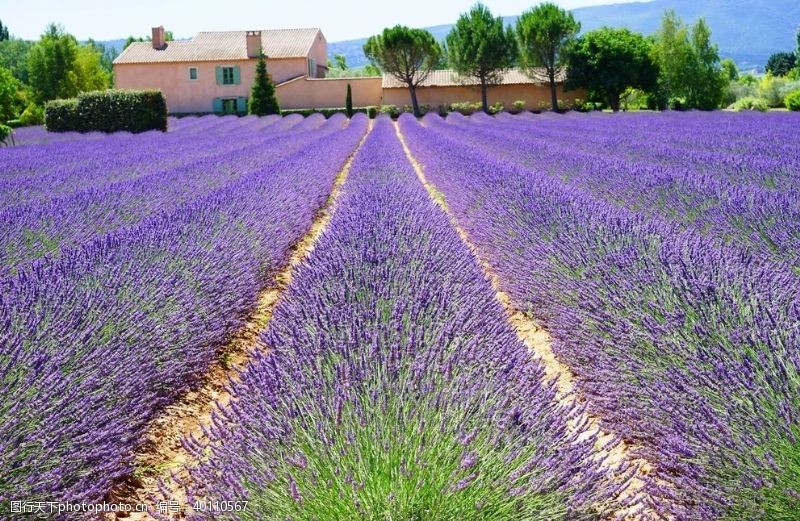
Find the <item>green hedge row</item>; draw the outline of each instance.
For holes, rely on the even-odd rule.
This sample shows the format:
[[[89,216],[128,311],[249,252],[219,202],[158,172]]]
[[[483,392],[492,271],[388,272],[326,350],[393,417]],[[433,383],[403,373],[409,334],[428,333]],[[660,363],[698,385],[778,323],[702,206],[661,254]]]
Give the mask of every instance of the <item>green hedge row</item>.
[[[327,108],[305,109],[291,109],[281,110],[281,115],[300,114],[306,117],[316,113],[321,113],[327,118],[331,117],[333,114],[340,113],[346,114],[347,112],[346,108],[342,107],[343,108]],[[352,109],[353,113],[365,113],[371,118],[375,118],[378,113],[378,108],[374,106],[370,106],[366,107],[355,107]]]
[[[95,131],[106,132],[127,131],[135,133],[151,130],[167,131],[167,106],[163,94],[157,90],[107,90],[79,94],[77,98],[51,101],[45,106],[45,125],[48,130],[56,132],[75,131],[84,132]]]

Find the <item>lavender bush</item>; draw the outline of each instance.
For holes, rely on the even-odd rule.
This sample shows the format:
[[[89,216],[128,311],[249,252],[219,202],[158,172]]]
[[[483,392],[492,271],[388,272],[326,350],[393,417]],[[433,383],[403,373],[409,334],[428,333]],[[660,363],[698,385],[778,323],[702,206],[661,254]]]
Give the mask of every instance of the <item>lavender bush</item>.
[[[236,398],[230,408],[216,418],[210,435],[215,441],[211,457],[195,446],[204,463],[192,471],[193,499],[223,497],[249,501],[247,513],[194,513],[197,519],[584,519],[603,513],[612,492],[592,454],[593,437],[579,438],[587,426],[570,431],[566,424],[575,419],[576,406],[556,403],[553,387],[543,384],[543,370],[516,338],[477,263],[441,211],[430,200],[406,159],[389,118],[380,118],[356,158],[333,219],[306,263],[301,266],[262,337],[272,352],[258,355],[231,390]]]
[[[764,250],[725,244],[721,237],[690,227],[648,208],[615,204],[568,178],[583,167],[584,152],[566,152],[556,137],[537,149],[542,165],[507,162],[518,141],[496,146],[491,153],[454,128],[467,123],[454,120],[452,127],[429,117],[424,127],[411,118],[401,118],[400,125],[430,179],[444,194],[448,205],[501,277],[502,283],[517,305],[541,321],[553,335],[556,354],[576,372],[578,385],[590,408],[603,418],[609,429],[641,444],[640,455],[654,464],[656,480],[649,482],[649,493],[673,505],[663,511],[680,519],[746,518],[787,519],[800,509],[800,444],[797,420],[800,410],[800,304],[800,281],[787,264],[771,261]],[[729,119],[730,115],[705,115],[705,126],[712,129],[718,120],[727,133],[744,132],[753,119]],[[543,127],[559,129],[558,120],[568,128],[583,120],[590,129],[597,116],[545,117]],[[627,175],[646,188],[649,173],[630,170]],[[625,117],[602,122],[612,128],[617,120],[630,131],[638,126]],[[638,125],[659,124],[659,115],[637,116]],[[687,128],[672,130],[672,135],[691,130],[698,116],[687,115]],[[494,123],[483,117],[474,124],[493,128]],[[672,125],[680,125],[680,116],[669,116]],[[596,171],[598,185],[604,172]]]
[[[72,501],[100,501],[114,479],[131,471],[130,453],[142,440],[144,429],[160,408],[171,401],[203,374],[226,338],[239,327],[255,303],[258,294],[287,256],[289,247],[301,237],[332,188],[334,178],[366,130],[368,118],[358,115],[342,130],[327,133],[308,148],[250,172],[177,208],[61,250],[59,258],[41,258],[0,282],[0,506],[11,500]],[[107,152],[117,154],[119,148],[111,146]]]

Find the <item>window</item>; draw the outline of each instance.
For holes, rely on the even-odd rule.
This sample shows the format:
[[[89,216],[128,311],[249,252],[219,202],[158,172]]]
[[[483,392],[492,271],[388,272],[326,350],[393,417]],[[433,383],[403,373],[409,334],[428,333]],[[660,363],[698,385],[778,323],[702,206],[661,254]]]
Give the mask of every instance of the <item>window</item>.
[[[233,98],[234,99],[222,99],[222,111],[227,114],[237,113],[237,99]]]
[[[189,70],[189,79],[192,80],[197,80],[198,78],[198,71],[196,67],[190,67]]]
[[[316,77],[316,62],[314,59],[310,58],[308,60],[308,76],[313,78]]]
[[[223,67],[222,70],[223,76],[223,80],[222,85],[232,85],[235,83],[234,74],[234,67]]]

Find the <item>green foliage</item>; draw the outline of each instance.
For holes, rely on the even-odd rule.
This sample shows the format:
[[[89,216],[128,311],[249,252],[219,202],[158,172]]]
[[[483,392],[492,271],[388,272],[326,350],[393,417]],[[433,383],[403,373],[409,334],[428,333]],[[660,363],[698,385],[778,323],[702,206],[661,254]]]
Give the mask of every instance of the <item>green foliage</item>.
[[[79,46],[77,41],[72,35],[65,33],[62,27],[50,24],[41,39],[31,49],[28,56],[28,67],[29,83],[35,101],[40,104],[53,99],[74,97],[81,92],[107,88],[110,82],[110,75],[101,64],[102,56],[93,45]]]
[[[3,24],[1,20],[0,23],[0,41],[6,41],[10,39],[10,35],[9,32],[8,27]]]
[[[489,113],[492,114],[496,114],[504,111],[505,109],[503,103],[498,101],[493,104],[489,108]]]
[[[515,100],[513,103],[514,110],[513,113],[520,113],[524,111],[526,103],[525,100]]]
[[[8,140],[13,134],[13,129],[6,125],[0,123],[0,144],[9,145]]]
[[[558,103],[556,85],[556,73],[563,67],[566,50],[577,35],[580,30],[580,23],[575,20],[572,14],[553,3],[543,3],[525,12],[517,19],[516,32],[519,48],[519,56],[520,66],[531,73],[533,68],[544,67],[549,77],[551,96],[551,106],[554,111],[558,110]]]
[[[335,114],[340,113],[346,114],[346,110],[345,106],[340,108],[325,108],[303,109],[286,109],[281,111],[281,115],[285,116],[293,114],[299,114],[305,117],[318,113],[328,118]],[[366,107],[353,107],[353,114],[360,113],[367,114],[369,118],[374,119],[378,112],[378,108],[374,106],[370,106]]]
[[[28,69],[28,54],[35,43],[19,39],[14,38],[0,42],[0,66],[9,69],[15,78],[24,84],[27,84],[29,80]]]
[[[487,97],[487,86],[499,83],[502,78],[502,70],[511,67],[514,63],[517,48],[513,30],[505,28],[502,17],[494,17],[485,5],[478,3],[467,13],[461,15],[446,39],[448,64],[462,76],[476,79],[481,84],[482,106],[484,111],[489,112]]]
[[[19,119],[21,126],[27,126],[40,125],[44,124],[44,110],[41,106],[31,103],[24,110]]]
[[[113,132],[119,131],[142,132],[150,130],[167,131],[167,113],[166,102],[161,92],[157,90],[108,90],[82,93],[75,99],[50,101],[45,107],[45,123],[48,130],[57,132],[70,131],[86,132],[90,131]]]
[[[334,54],[334,59],[335,65],[338,69],[343,70],[347,70],[348,68],[346,61],[346,57],[342,54],[336,53],[338,54]]]
[[[435,68],[443,51],[431,33],[421,29],[411,29],[405,26],[398,25],[391,28],[386,28],[381,34],[370,37],[364,46],[364,52],[366,56],[373,64],[398,80],[406,84],[409,89],[414,113],[418,118],[421,114],[416,95],[416,87],[426,79],[431,70]]]
[[[754,111],[765,112],[769,110],[768,102],[764,98],[747,97],[738,100],[729,107],[730,109],[738,112],[741,111]]]
[[[670,100],[669,104],[674,108],[698,108],[704,110],[711,110],[719,107],[723,99],[724,89],[728,82],[721,71],[718,49],[711,41],[711,31],[703,19],[699,19],[692,28],[686,26],[674,11],[668,10],[664,15],[660,29],[656,34],[653,50],[654,58],[660,69],[658,91],[662,100]]]
[[[592,96],[601,97],[616,113],[620,108],[620,98],[629,87],[648,91],[656,88],[659,70],[652,57],[652,44],[642,35],[625,29],[601,28],[587,33],[574,42],[567,53],[566,60],[568,65],[566,89],[586,88]]]
[[[149,35],[145,37],[136,37],[129,35],[126,40],[123,46],[123,50],[133,43],[138,42],[151,42],[153,38]],[[165,31],[164,36],[165,41],[174,41],[174,36],[172,31]]]
[[[720,64],[722,69],[723,75],[729,81],[737,81],[739,78],[739,71],[737,65],[731,58],[727,58],[722,60]]]
[[[796,90],[785,95],[784,101],[786,108],[792,111],[800,111],[800,90]]]
[[[469,115],[473,113],[478,112],[482,110],[482,104],[479,102],[458,102],[450,104],[450,111],[454,112],[458,112],[465,115]]]
[[[800,88],[800,81],[791,81],[786,78],[773,76],[768,73],[758,81],[757,88],[758,96],[765,99],[771,108],[785,107],[785,95],[799,88]]]
[[[22,91],[22,85],[12,74],[8,69],[0,67],[0,123],[4,123],[9,120],[15,119],[23,109],[25,105],[25,100]]]
[[[347,86],[345,106],[346,110],[346,114],[348,118],[352,118],[353,114],[352,93],[351,86],[348,82]]]
[[[263,116],[271,114],[280,114],[280,110],[275,91],[275,86],[267,70],[266,56],[261,52],[256,65],[256,71],[253,85],[248,103],[248,113],[259,116]]]
[[[766,72],[771,74],[774,76],[786,76],[797,64],[796,57],[793,52],[778,52],[771,55],[768,60],[765,68]]]

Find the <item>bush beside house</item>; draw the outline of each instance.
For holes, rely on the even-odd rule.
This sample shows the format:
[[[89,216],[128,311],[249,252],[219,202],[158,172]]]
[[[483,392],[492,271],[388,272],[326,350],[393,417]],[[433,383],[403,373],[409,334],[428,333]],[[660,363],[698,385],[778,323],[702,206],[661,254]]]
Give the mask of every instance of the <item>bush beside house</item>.
[[[165,98],[159,90],[107,90],[82,93],[76,98],[51,101],[45,107],[45,124],[48,130],[56,132],[73,131],[85,132],[94,131],[106,132],[127,131],[135,133],[151,130],[167,131],[167,108]]]

